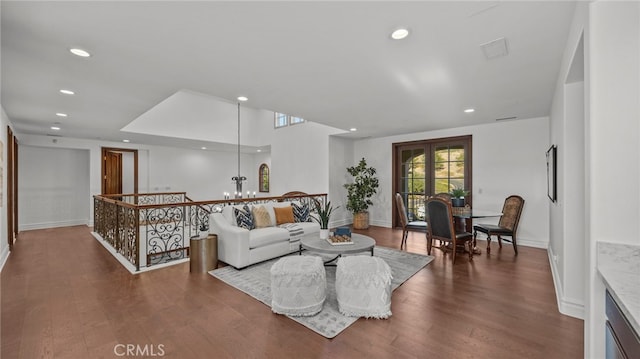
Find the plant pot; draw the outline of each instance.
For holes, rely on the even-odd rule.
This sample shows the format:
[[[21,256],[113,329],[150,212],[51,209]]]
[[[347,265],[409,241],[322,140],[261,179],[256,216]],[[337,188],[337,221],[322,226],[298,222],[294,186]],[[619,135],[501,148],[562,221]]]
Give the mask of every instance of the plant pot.
[[[369,213],[367,212],[360,212],[353,215],[353,228],[356,229],[367,229],[369,226]]]
[[[329,229],[320,229],[320,239],[325,239],[325,240],[329,238]]]
[[[455,207],[464,207],[465,205],[465,199],[463,198],[453,198],[451,199],[452,203],[452,206]]]
[[[203,239],[208,237],[209,233],[208,231],[200,231],[200,233],[199,238]]]

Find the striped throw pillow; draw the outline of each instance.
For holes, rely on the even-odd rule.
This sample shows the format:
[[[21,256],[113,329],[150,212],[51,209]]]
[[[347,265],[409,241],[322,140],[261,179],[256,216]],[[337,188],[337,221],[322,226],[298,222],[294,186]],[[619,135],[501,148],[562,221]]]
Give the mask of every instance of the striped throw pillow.
[[[308,204],[304,203],[306,204],[299,205],[295,203],[292,203],[293,214],[294,216],[295,222],[307,222],[310,220],[309,216],[310,212]]]
[[[236,221],[238,227],[243,228],[250,230],[255,228],[253,216],[251,211],[249,207],[245,204],[242,209],[234,208],[234,213]]]

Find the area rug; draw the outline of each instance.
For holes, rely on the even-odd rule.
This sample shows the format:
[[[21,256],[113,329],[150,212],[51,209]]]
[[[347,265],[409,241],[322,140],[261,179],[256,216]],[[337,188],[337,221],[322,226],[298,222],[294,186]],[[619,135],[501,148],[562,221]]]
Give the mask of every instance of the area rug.
[[[271,303],[270,268],[278,259],[274,259],[241,270],[237,270],[230,266],[217,269],[209,272],[213,276],[253,297],[269,307]],[[326,267],[327,295],[322,311],[315,316],[307,317],[287,317],[328,338],[333,338],[360,318],[344,316],[339,312],[335,289],[335,267]],[[374,250],[374,255],[385,260],[392,270],[392,289],[394,290],[433,260],[433,257],[376,246]]]

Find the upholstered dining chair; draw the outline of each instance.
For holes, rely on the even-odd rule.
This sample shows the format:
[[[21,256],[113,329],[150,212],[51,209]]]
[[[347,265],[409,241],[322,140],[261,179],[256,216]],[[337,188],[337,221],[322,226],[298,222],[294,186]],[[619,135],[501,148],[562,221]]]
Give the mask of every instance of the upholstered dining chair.
[[[466,232],[456,233],[455,231],[451,204],[441,198],[431,197],[426,202],[426,213],[427,225],[429,229],[427,233],[427,252],[430,256],[434,238],[443,242],[447,242],[452,244],[452,261],[455,263],[457,249],[459,245],[465,247],[468,244],[469,261],[473,259],[473,237],[471,233]]]
[[[520,218],[524,204],[524,199],[517,195],[511,195],[505,199],[500,219],[498,225],[486,224],[473,225],[474,233],[473,232],[474,242],[477,236],[477,232],[481,232],[487,234],[487,253],[490,253],[490,244],[492,235],[496,235],[498,240],[499,247],[502,248],[502,240],[512,243],[516,255],[518,254],[517,245],[517,239],[516,234]],[[504,236],[512,237],[511,239],[501,238]]]
[[[450,203],[452,202],[452,197],[450,193],[442,192],[440,193],[435,194],[431,197],[438,198],[440,198]]]
[[[396,205],[400,220],[401,225],[403,230],[402,238],[400,248],[406,247],[406,242],[408,235],[409,229],[415,229],[421,231],[426,231],[427,226],[425,221],[409,221],[405,204],[402,195],[399,193],[395,193],[395,199]]]

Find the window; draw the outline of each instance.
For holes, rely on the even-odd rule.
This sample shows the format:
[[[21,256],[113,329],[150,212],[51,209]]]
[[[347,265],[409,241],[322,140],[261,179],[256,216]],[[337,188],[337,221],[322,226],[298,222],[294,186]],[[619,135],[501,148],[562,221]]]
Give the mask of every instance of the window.
[[[276,128],[283,127],[288,125],[288,115],[281,113],[276,112],[275,115],[274,127]]]
[[[436,145],[434,152],[434,193],[449,192],[455,188],[466,188],[464,181],[465,178],[464,167],[465,150],[463,145],[445,145]]]
[[[300,117],[295,117],[291,116],[290,119],[290,124],[292,125],[302,123],[304,122],[304,119]]]
[[[259,192],[269,192],[269,169],[268,165],[264,163],[260,165],[259,170]]]
[[[455,188],[462,188],[471,192],[471,136],[464,136],[393,144],[394,157],[393,174],[394,192],[400,193],[405,201],[409,221],[424,220],[425,212],[424,204],[427,197],[438,193],[449,192]],[[394,215],[394,224],[399,223],[395,207],[393,207]],[[466,200],[471,206],[471,196],[467,196]]]
[[[284,127],[289,125],[293,125],[303,123],[306,121],[303,118],[289,115],[283,113],[275,112],[274,121],[274,128],[279,128]]]

